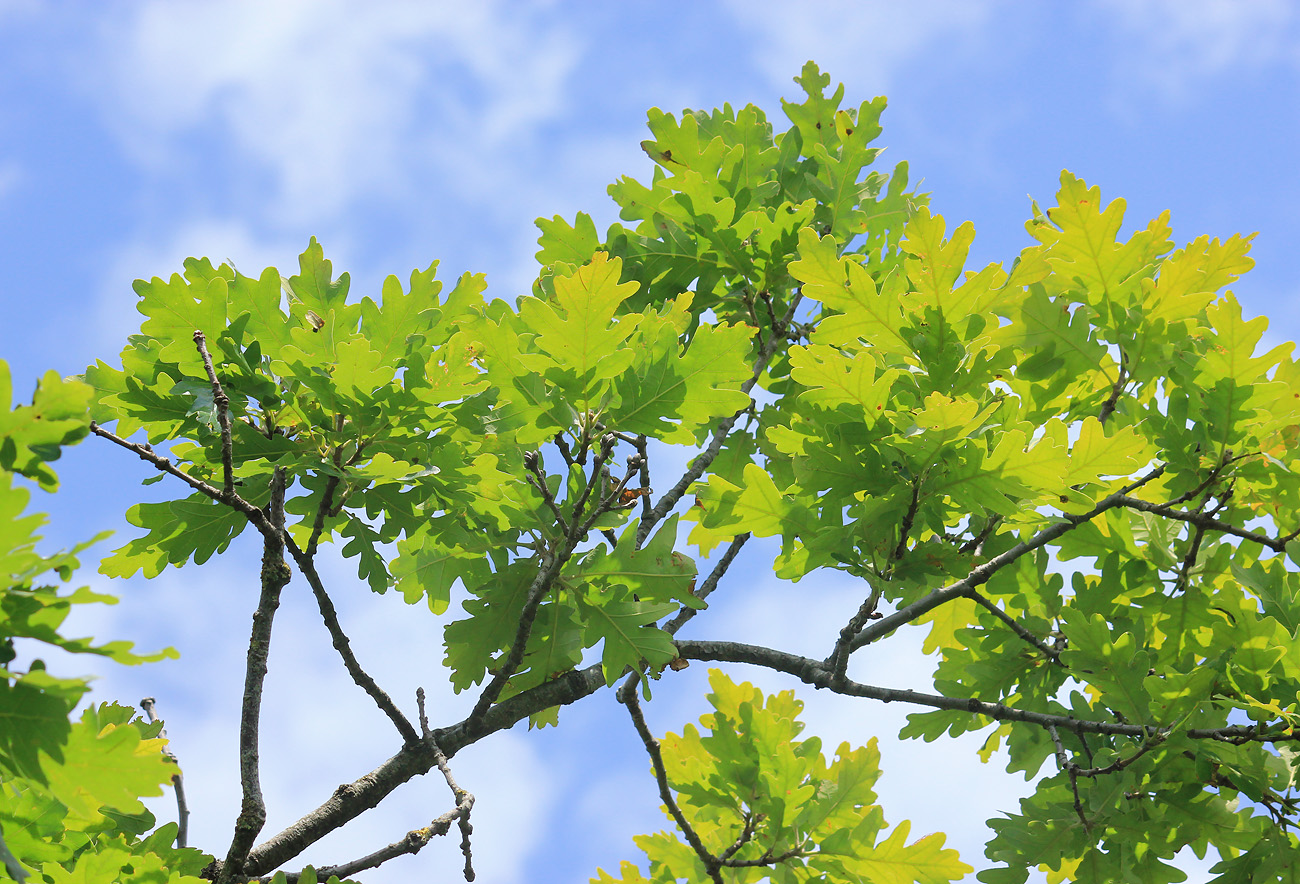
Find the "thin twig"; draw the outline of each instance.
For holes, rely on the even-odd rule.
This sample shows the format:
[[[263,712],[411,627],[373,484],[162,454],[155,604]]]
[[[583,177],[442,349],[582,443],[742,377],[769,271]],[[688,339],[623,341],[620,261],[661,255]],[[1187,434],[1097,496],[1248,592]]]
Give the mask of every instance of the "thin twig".
[[[327,481],[321,503],[317,509],[308,543],[305,549],[305,553],[309,558],[315,555],[319,540],[322,534],[326,517],[332,508],[334,495],[340,482],[339,476],[331,475]]]
[[[525,655],[526,646],[542,600],[551,587],[570,551],[567,544],[563,548],[544,557],[544,564],[529,587],[511,648],[497,672],[485,687],[467,720],[467,724],[472,728],[479,726],[509,680],[517,670]]]
[[[224,495],[228,497],[234,493],[233,466],[233,451],[229,410],[229,399],[218,379],[212,359],[207,349],[205,335],[202,330],[194,330],[193,339],[201,357],[212,388],[214,403],[216,407],[218,423],[220,428]]]
[[[848,658],[851,652],[853,640],[858,636],[867,622],[875,616],[882,594],[880,588],[874,587],[871,592],[848,622],[841,630],[832,651],[827,660],[837,680],[845,677]]]
[[[637,548],[644,543],[654,525],[668,514],[690,487],[709,467],[721,451],[726,439],[737,420],[753,406],[753,402],[719,423],[714,429],[711,441],[707,448],[692,460],[687,470],[678,481],[643,518],[637,529]],[[741,391],[748,394],[775,354],[783,338],[773,335],[761,349],[750,378],[741,384]],[[787,325],[792,319],[796,309],[802,298],[802,291],[794,294],[783,322]]]
[[[718,583],[725,574],[745,543],[750,539],[751,534],[747,532],[733,538],[724,554],[701,585],[695,590],[694,595],[701,600],[705,599],[715,590]],[[674,618],[661,627],[663,631],[671,635],[676,633],[681,627],[696,615],[698,609],[683,606]]]
[[[1119,495],[1118,504],[1127,508],[1151,513],[1197,526],[1205,530],[1210,530],[1236,537],[1256,543],[1275,552],[1284,553],[1289,541],[1288,537],[1273,538],[1258,532],[1252,531],[1229,524],[1207,514],[1178,510],[1167,505],[1152,503],[1125,495]]]
[[[186,848],[188,839],[188,824],[190,813],[187,803],[184,790],[183,779],[175,753],[168,746],[163,749],[163,756],[173,763],[177,764],[178,770],[172,777],[172,781],[178,809],[178,829],[175,844],[176,848]],[[144,711],[148,721],[152,724],[159,720],[155,712],[156,699],[152,697],[145,697],[140,702],[140,706]],[[166,740],[167,736],[165,727],[160,730],[160,736]]]
[[[907,551],[907,543],[919,506],[920,481],[914,478],[911,482],[911,500],[907,511],[900,525],[899,538],[898,544],[892,552],[891,561],[899,561]]]
[[[349,878],[358,873],[377,867],[390,860],[405,855],[414,855],[424,848],[433,837],[447,834],[454,822],[462,817],[458,809],[453,809],[432,821],[430,825],[410,832],[402,839],[361,858],[348,862],[316,869],[317,880],[327,880],[333,876],[341,880]],[[286,873],[283,880],[289,884],[296,884],[300,879],[300,873]],[[268,884],[273,880],[274,876],[266,876],[249,880]]]
[[[648,461],[647,437],[643,434],[637,436],[635,444],[636,451],[640,458],[640,479],[641,487],[648,489],[651,485]],[[652,508],[649,493],[641,497],[642,509],[642,520],[647,519],[651,517]]]
[[[1128,356],[1121,350],[1121,365],[1109,396],[1103,404],[1098,416],[1099,423],[1103,425],[1113,413],[1129,379]]]
[[[535,451],[528,451],[523,454],[523,462],[528,472],[525,477],[528,484],[535,488],[553,513],[563,533],[568,534],[569,530],[569,523],[550,490],[546,480],[546,476],[541,467],[540,454]]]
[[[639,736],[651,760],[661,799],[683,833],[688,843],[701,861],[714,884],[723,884],[720,870],[722,863],[704,845],[680,809],[670,787],[659,744],[650,731],[643,716],[636,690],[639,673],[635,673],[623,685],[617,693],[618,698],[627,708]]]
[[[473,829],[470,819],[471,812],[476,798],[458,785],[453,776],[446,757],[437,743],[434,735],[431,731],[425,735],[426,743],[431,747],[437,765],[456,802],[455,814],[462,836],[461,849],[465,862],[463,872],[466,882],[472,882],[476,879],[472,861],[471,836]]]
[[[1078,772],[1078,767],[1068,759],[1062,742],[1055,725],[1048,725],[1047,729],[1053,742],[1059,767],[1068,775],[1073,795],[1073,807],[1086,832],[1091,832],[1091,827],[1083,808],[1077,784]]]
[[[342,628],[335,608],[314,565],[314,559],[299,548],[292,538],[286,536],[287,546],[299,569],[307,580],[314,594],[322,620],[330,634],[333,646],[338,652],[352,680],[367,693],[379,708],[392,722],[406,743],[413,743],[420,739],[419,735],[391,698],[360,665],[351,649],[350,640]]]
[[[1060,660],[1060,651],[1047,644],[1005,612],[989,599],[975,589],[971,589],[966,597],[983,607],[1004,623],[1021,639],[1034,647],[1052,663],[1058,665],[1063,665]]]
[[[219,503],[223,503],[242,513],[265,539],[279,534],[268,520],[262,510],[233,492],[228,495],[214,486],[190,475],[176,466],[167,457],[157,454],[148,443],[132,443],[91,421],[90,432],[136,454],[159,470],[179,479],[200,493]]]
[[[276,531],[265,536],[261,575],[261,591],[248,646],[245,683],[240,722],[240,774],[243,797],[231,844],[217,878],[218,884],[227,884],[242,873],[254,841],[265,822],[266,810],[260,786],[259,753],[260,709],[273,621],[282,589],[289,583],[291,573],[283,557],[285,470],[277,467],[272,476],[267,518]]]

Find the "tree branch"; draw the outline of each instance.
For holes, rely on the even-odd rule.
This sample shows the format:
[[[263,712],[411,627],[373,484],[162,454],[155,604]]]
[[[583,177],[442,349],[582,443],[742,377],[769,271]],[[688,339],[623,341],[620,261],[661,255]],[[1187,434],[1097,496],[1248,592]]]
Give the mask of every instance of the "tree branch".
[[[183,848],[187,846],[188,836],[188,822],[190,814],[185,795],[182,774],[179,770],[179,765],[175,754],[169,747],[163,749],[163,755],[178,766],[178,772],[172,776],[172,780],[178,811],[178,829],[175,844],[176,848]],[[139,702],[150,724],[155,723],[158,719],[155,713],[155,697],[146,697]],[[160,732],[160,736],[167,738],[165,726]]]
[[[971,589],[967,597],[986,609],[1005,624],[1023,640],[1034,647],[1048,659],[1051,663],[1063,666],[1059,659],[1060,651],[1045,643],[1017,621],[1001,609],[993,602],[975,589]]]
[[[373,807],[402,784],[429,771],[437,765],[431,747],[424,741],[403,747],[389,760],[351,783],[339,786],[321,805],[253,850],[245,865],[245,872],[254,875],[264,875],[289,861],[320,839]],[[448,758],[487,735],[505,729],[539,711],[576,702],[605,686],[602,665],[597,663],[585,669],[571,672],[508,699],[489,708],[477,722],[467,718],[458,724],[434,732],[439,746]]]
[[[483,721],[492,705],[522,662],[528,640],[542,600],[554,582],[572,549],[566,542],[565,547],[550,555],[549,561],[539,571],[528,590],[525,603],[521,612],[515,637],[508,655],[481,695],[466,722],[471,729],[477,728]]]
[[[90,432],[134,453],[161,471],[180,479],[192,488],[213,500],[230,506],[244,515],[265,539],[278,535],[278,531],[268,520],[262,510],[233,492],[228,494],[208,483],[189,475],[172,463],[170,459],[156,453],[148,443],[132,443],[91,421]]]
[[[211,356],[208,351],[204,332],[196,329],[193,334],[193,340],[201,357],[212,388],[214,403],[216,407],[221,439],[221,455],[223,471],[223,494],[228,497],[234,494],[233,465],[233,450],[229,409],[229,398],[223,389],[217,377]]]
[[[701,600],[705,599],[715,590],[718,583],[725,574],[745,543],[750,539],[751,534],[747,532],[733,538],[726,551],[705,580],[695,592],[695,596]],[[687,622],[694,617],[698,609],[683,606],[675,616],[661,628],[672,636]]]
[[[1070,716],[1024,710],[998,703],[991,703],[972,698],[955,698],[903,689],[887,688],[858,683],[847,679],[836,680],[830,667],[824,662],[764,647],[733,642],[677,640],[676,644],[680,657],[704,661],[746,663],[789,674],[819,689],[825,688],[839,694],[888,702],[900,702],[946,710],[963,711],[986,716],[997,721],[1018,721],[1046,728],[1050,725],[1071,730],[1077,733],[1093,733],[1140,738],[1149,740],[1171,733],[1171,727],[1078,719]],[[1255,726],[1231,725],[1212,729],[1190,729],[1181,733],[1190,738],[1230,742],[1300,742],[1300,732],[1292,732],[1290,728],[1274,732],[1264,731]]]
[[[528,472],[525,477],[528,484],[535,488],[551,510],[563,532],[567,535],[570,530],[570,526],[564,514],[557,503],[547,484],[545,474],[540,467],[540,455],[535,451],[528,451],[523,454],[523,463]]]
[[[218,884],[228,884],[234,876],[242,874],[254,840],[265,822],[266,810],[260,786],[259,754],[260,709],[273,621],[283,587],[289,583],[291,573],[285,562],[283,541],[285,474],[283,468],[276,468],[271,479],[271,499],[268,505],[268,521],[276,530],[265,535],[261,575],[261,593],[254,617],[247,655],[245,684],[240,723],[240,774],[243,797],[231,844],[217,877]]]
[[[709,446],[692,460],[687,470],[674,486],[663,496],[638,526],[637,541],[638,548],[644,543],[654,525],[668,514],[690,487],[708,468],[718,455],[735,422],[752,407],[752,403],[720,422],[715,429]],[[785,338],[774,334],[761,349],[751,377],[741,385],[741,392],[749,393]],[[798,291],[793,296],[785,317],[781,322],[788,327],[802,298],[802,292]]]
[[[331,636],[333,646],[338,652],[352,680],[368,694],[383,713],[391,720],[406,743],[416,742],[421,738],[410,722],[401,712],[391,698],[360,665],[350,647],[350,641],[341,626],[334,606],[315,567],[313,557],[301,550],[292,538],[287,538],[287,547],[311,588],[316,599],[322,619]]]
[[[934,590],[911,604],[874,622],[860,631],[850,644],[851,652],[892,632],[900,626],[913,621],[929,611],[957,597],[966,596],[977,587],[985,583],[999,570],[1024,555],[1041,547],[1108,510],[1121,505],[1127,500],[1137,500],[1127,496],[1130,492],[1162,475],[1165,469],[1164,465],[1159,465],[1136,481],[1105,498],[1087,513],[1078,516],[1065,514],[1060,521],[1041,531],[1031,539],[1020,543],[971,571],[966,578],[948,586]]]
[[[643,716],[636,690],[638,674],[634,673],[618,691],[618,698],[627,708],[639,736],[651,760],[661,799],[689,844],[705,867],[707,873],[714,884],[723,884],[720,870],[721,861],[708,850],[681,811],[673,795],[666,773],[659,744],[650,731]]]
[[[1204,530],[1210,530],[1233,536],[1256,543],[1275,552],[1284,553],[1288,542],[1294,539],[1295,535],[1278,538],[1272,538],[1266,535],[1235,526],[1204,513],[1188,512],[1176,509],[1167,505],[1152,503],[1121,494],[1119,504],[1128,508],[1158,515],[1178,521],[1186,522]]]

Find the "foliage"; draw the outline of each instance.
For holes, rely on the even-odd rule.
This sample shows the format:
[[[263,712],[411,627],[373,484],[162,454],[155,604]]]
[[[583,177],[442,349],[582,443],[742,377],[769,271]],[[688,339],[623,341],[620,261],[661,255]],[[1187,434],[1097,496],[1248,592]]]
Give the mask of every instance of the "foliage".
[[[66,582],[78,566],[79,549],[46,556],[36,551],[36,531],[45,520],[40,514],[25,513],[30,493],[14,481],[15,474],[31,479],[49,491],[58,486],[48,462],[59,458],[60,448],[86,436],[89,388],[49,373],[38,383],[32,404],[11,409],[12,391],[8,365],[0,360],[0,668],[0,845],[0,862],[9,876],[20,881],[32,874],[49,881],[194,882],[208,860],[199,851],[173,848],[177,825],[158,826],[139,798],[161,794],[178,769],[162,751],[161,726],[133,718],[132,710],[112,704],[91,705],[75,718],[71,713],[88,689],[86,679],[54,676],[37,657],[21,668],[16,638],[74,653],[99,654],[130,665],[167,655],[138,656],[125,641],[96,645],[87,639],[69,639],[58,632],[73,605],[116,600],[83,588],[66,595],[45,581]]]
[[[824,759],[817,739],[798,741],[797,702],[712,675],[714,713],[660,745],[645,727],[639,699],[692,660],[757,664],[846,696],[918,706],[903,734],[927,740],[984,730],[984,761],[1004,746],[1011,771],[1041,778],[1018,810],[993,821],[984,882],[1021,882],[1038,865],[1060,881],[1181,881],[1170,861],[1181,848],[1219,853],[1218,880],[1280,880],[1300,865],[1294,764],[1300,685],[1298,548],[1300,371],[1289,344],[1262,351],[1263,318],[1246,319],[1228,287],[1251,267],[1248,236],[1173,245],[1166,215],[1123,238],[1124,207],[1065,171],[1054,208],[1031,207],[1030,244],[1009,264],[966,270],[973,225],[948,226],[908,184],[907,164],[872,172],[883,98],[842,109],[844,95],[811,62],[797,79],[805,98],[783,104],[792,127],[778,134],[758,108],[650,114],[652,181],[621,179],[609,188],[623,219],[599,235],[589,215],[540,221],[539,274],[530,294],[513,303],[485,298],[484,277],[466,274],[446,291],[434,264],[357,301],[313,239],[290,278],[190,258],[180,274],[135,283],[144,322],[114,365],[90,366],[92,433],[151,463],[178,495],[127,511],[140,533],[101,563],[116,578],[202,564],[251,525],[263,541],[261,591],[250,642],[241,732],[243,804],[228,852],[203,871],[220,882],[269,875],[408,780],[438,767],[453,797],[447,813],[373,855],[301,875],[345,877],[420,848],[458,825],[470,877],[472,796],[454,781],[448,759],[520,720],[554,726],[561,707],[618,682],[678,833],[641,837],[652,877],[625,863],[621,881],[948,881],[968,871],[937,835],[909,843],[907,823],[887,829],[870,787],[879,771],[874,744]],[[257,843],[266,814],[257,782],[259,703],[279,593],[295,570],[310,584],[346,668],[399,732],[397,753],[283,831]],[[478,699],[465,721],[415,725],[355,659],[315,564],[320,543],[338,543],[368,587],[448,615],[455,586],[465,598],[444,629],[450,683]],[[776,574],[793,582],[830,568],[860,580],[863,604],[848,622],[827,627],[824,661],[750,644],[676,638],[723,582],[750,536],[780,538]],[[848,660],[902,629],[921,627],[936,661],[933,695],[849,679]],[[63,729],[74,696],[40,675],[51,747],[78,747],[101,719],[128,726],[112,707]],[[3,465],[49,483],[50,429],[5,443]],[[78,820],[148,788],[143,781],[59,804]],[[28,741],[10,737],[0,751],[10,775],[37,776]],[[93,837],[167,855],[143,825]],[[663,475],[670,445],[695,453],[683,476]],[[73,396],[51,378],[33,407]],[[50,859],[78,873],[50,834]],[[701,580],[691,548],[711,566]]]

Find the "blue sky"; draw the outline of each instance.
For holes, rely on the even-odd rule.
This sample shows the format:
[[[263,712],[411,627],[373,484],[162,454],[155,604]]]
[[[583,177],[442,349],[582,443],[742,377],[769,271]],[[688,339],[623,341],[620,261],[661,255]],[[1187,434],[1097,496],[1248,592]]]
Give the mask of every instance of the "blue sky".
[[[111,362],[138,323],[132,279],[173,273],[190,254],[230,260],[251,276],[268,264],[288,269],[313,234],[363,295],[438,258],[443,279],[467,270],[486,272],[491,295],[510,298],[526,290],[534,272],[535,217],[591,212],[601,228],[615,218],[604,188],[621,174],[648,177],[650,163],[640,151],[646,109],[758,104],[780,126],[779,98],[796,94],[791,78],[812,57],[857,101],[885,93],[884,162],[906,159],[951,226],[970,218],[978,231],[971,265],[1010,260],[1025,246],[1030,195],[1050,206],[1063,167],[1127,202],[1129,228],[1169,208],[1176,241],[1254,231],[1256,268],[1235,287],[1247,314],[1270,316],[1269,344],[1300,337],[1300,171],[1300,6],[1286,0],[1082,0],[1068,4],[973,0],[796,4],[759,0],[683,3],[430,3],[273,0],[107,3],[0,0],[0,349],[21,391],[47,368],[74,375],[98,357]],[[574,881],[635,855],[629,836],[662,826],[648,766],[629,724],[606,696],[562,713],[559,730],[503,733],[455,759],[458,780],[479,796],[475,825],[481,881]],[[256,553],[236,546],[224,561],[146,581],[106,581],[87,569],[80,579],[123,598],[119,606],[83,615],[76,625],[96,635],[178,647],[182,660],[131,671],[99,667],[98,699],[156,696],[190,783],[196,841],[223,854],[237,802],[235,727],[245,634],[256,593]],[[264,747],[271,828],[287,823],[397,748],[384,722],[346,678],[302,594],[290,593],[277,626],[285,643],[273,653]],[[833,745],[880,735],[886,773],[880,791],[888,820],[913,819],[913,832],[948,831],[969,862],[982,867],[983,821],[1029,786],[973,759],[974,743],[919,745],[892,740],[905,711],[805,695],[811,727]],[[405,703],[423,683],[445,722],[463,716],[467,704],[439,685],[440,625],[388,597],[373,598],[341,562],[328,575],[361,658]],[[692,636],[770,640],[797,651],[802,637],[857,608],[859,588],[832,576],[779,585],[756,549]],[[35,503],[52,513],[49,541],[65,546],[108,527],[129,538],[122,512],[162,487],[139,488],[145,465],[89,440],[60,462],[64,491]],[[445,790],[432,780],[412,784],[308,859],[340,862],[388,843],[447,809]],[[647,713],[660,733],[699,715],[704,674],[691,669],[658,692]],[[859,661],[859,676],[877,683],[923,686],[926,664],[914,647]],[[455,876],[460,853],[449,840],[365,880]],[[792,685],[756,672],[743,674],[774,690]],[[94,668],[81,660],[62,663],[70,673]]]

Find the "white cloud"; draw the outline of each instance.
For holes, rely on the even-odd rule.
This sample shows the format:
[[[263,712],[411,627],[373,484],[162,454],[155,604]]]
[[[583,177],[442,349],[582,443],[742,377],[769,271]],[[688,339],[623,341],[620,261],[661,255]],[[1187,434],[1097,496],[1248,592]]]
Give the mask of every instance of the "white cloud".
[[[897,68],[916,57],[936,39],[955,32],[982,28],[996,5],[996,0],[923,0],[906,3],[864,3],[859,0],[828,0],[819,4],[815,16],[804,6],[776,0],[726,0],[726,5],[741,25],[755,32],[758,38],[752,56],[773,83],[784,87],[808,59],[813,59],[836,80],[853,81],[862,89],[887,92]]]
[[[402,193],[412,167],[428,159],[417,153],[431,142],[473,159],[526,135],[562,108],[563,84],[578,55],[572,37],[541,19],[538,4],[463,4],[286,0],[271,4],[248,0],[191,5],[153,0],[106,27],[103,44],[108,78],[91,86],[104,100],[114,125],[136,155],[149,162],[167,162],[188,136],[214,137],[272,177],[271,217],[296,221],[339,212],[356,198],[380,192]]]
[[[1137,74],[1169,94],[1180,97],[1192,87],[1195,80],[1241,66],[1254,66],[1270,62],[1282,55],[1296,56],[1300,41],[1297,31],[1297,6],[1286,0],[1096,0],[1098,14],[1112,18],[1123,34],[1135,42],[1135,52],[1125,56],[1125,78]]]

